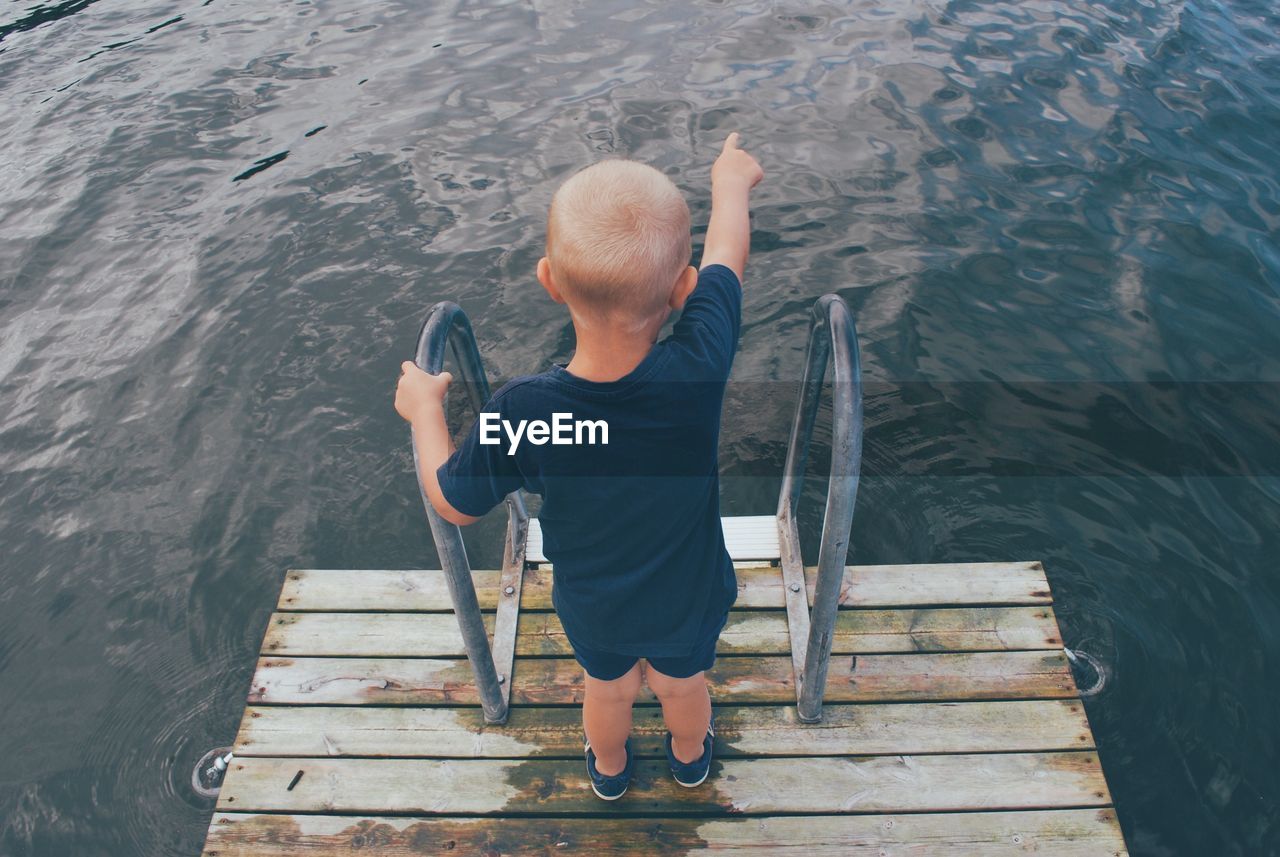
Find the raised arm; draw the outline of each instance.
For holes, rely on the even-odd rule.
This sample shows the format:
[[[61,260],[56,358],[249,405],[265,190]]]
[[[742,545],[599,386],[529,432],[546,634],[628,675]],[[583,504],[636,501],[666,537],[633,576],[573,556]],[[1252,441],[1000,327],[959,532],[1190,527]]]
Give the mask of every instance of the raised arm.
[[[751,155],[738,147],[739,133],[735,131],[729,134],[711,171],[712,191],[712,208],[700,268],[721,263],[735,272],[741,284],[750,247],[749,192],[763,177],[763,170]]]
[[[403,361],[401,369],[402,373],[397,384],[395,406],[400,415],[411,423],[413,439],[417,452],[420,478],[433,507],[442,518],[454,524],[467,525],[480,519],[459,512],[445,498],[439,484],[437,470],[452,454],[452,445],[443,409],[443,397],[452,377],[447,371],[436,376],[426,373],[411,361]]]

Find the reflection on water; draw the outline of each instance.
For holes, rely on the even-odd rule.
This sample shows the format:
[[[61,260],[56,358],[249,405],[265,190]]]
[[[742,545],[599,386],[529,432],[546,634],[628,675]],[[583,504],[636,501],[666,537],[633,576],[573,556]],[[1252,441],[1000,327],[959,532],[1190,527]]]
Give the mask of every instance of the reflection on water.
[[[286,567],[418,567],[435,563],[410,469],[406,432],[390,406],[393,380],[427,305],[452,298],[471,314],[494,376],[529,373],[573,348],[567,321],[533,283],[546,206],[558,181],[581,164],[613,154],[643,159],[672,174],[705,226],[709,164],[727,130],[738,129],[769,175],[756,194],[741,353],[726,408],[722,458],[726,515],[770,512],[790,412],[757,394],[760,383],[785,389],[800,372],[808,305],[825,291],[842,293],[857,313],[868,384],[866,470],[852,544],[859,562],[1044,559],[1068,644],[1105,660],[1110,683],[1088,708],[1133,854],[1273,854],[1280,831],[1274,730],[1280,594],[1273,563],[1280,506],[1272,384],[1280,374],[1280,253],[1273,242],[1280,205],[1272,148],[1280,122],[1279,18],[1265,2],[1102,2],[704,3],[355,4],[81,1],[0,10],[0,147],[0,533],[8,558],[0,575],[0,843],[4,855],[198,854],[210,808],[189,791],[191,764],[233,736],[260,636]],[[478,565],[498,561],[496,520],[470,534]]]

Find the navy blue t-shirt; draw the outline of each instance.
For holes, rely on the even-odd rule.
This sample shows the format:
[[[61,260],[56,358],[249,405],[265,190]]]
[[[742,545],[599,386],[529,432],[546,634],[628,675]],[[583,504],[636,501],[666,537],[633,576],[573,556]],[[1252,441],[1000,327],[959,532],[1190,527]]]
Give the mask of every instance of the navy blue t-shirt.
[[[480,517],[518,487],[543,496],[540,519],[545,554],[553,564],[553,604],[570,639],[591,649],[640,656],[678,656],[691,653],[701,628],[730,608],[737,594],[735,573],[724,544],[720,521],[717,447],[723,397],[739,335],[742,287],[732,269],[715,263],[700,269],[696,286],[670,336],[655,344],[636,369],[616,381],[596,382],[577,377],[558,364],[544,373],[514,379],[497,391],[483,409],[489,416],[483,444],[479,418],[460,448],[436,471],[443,494],[453,507],[464,514]],[[552,429],[531,435],[520,433],[520,420],[543,421]]]

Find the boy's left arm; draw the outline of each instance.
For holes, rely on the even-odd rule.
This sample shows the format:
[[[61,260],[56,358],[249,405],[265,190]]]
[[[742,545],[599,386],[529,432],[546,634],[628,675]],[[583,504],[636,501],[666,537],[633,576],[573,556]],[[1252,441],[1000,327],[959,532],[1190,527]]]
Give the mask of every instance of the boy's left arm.
[[[452,377],[448,372],[432,375],[422,370],[413,361],[404,361],[396,392],[395,405],[397,412],[411,424],[418,460],[419,476],[433,507],[440,516],[451,523],[464,526],[479,521],[478,517],[467,515],[457,510],[447,501],[440,487],[437,471],[452,454],[452,444],[444,413],[443,400]]]

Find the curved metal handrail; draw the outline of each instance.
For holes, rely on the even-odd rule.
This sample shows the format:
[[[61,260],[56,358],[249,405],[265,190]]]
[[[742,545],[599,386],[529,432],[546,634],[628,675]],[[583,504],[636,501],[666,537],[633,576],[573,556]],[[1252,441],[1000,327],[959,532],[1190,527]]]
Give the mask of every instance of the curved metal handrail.
[[[504,565],[500,580],[498,615],[495,622],[494,643],[492,651],[482,618],[460,528],[442,518],[433,507],[421,481],[416,442],[412,442],[414,466],[424,506],[443,569],[468,658],[474,673],[486,723],[502,723],[507,719],[515,628],[528,527],[528,512],[518,490],[507,496],[508,522]],[[457,304],[445,301],[433,305],[419,332],[414,362],[427,373],[438,374],[443,370],[447,347],[452,351],[459,381],[464,385],[475,412],[479,414],[490,397],[490,390],[469,318]]]
[[[798,716],[803,723],[821,720],[823,697],[859,479],[863,428],[861,375],[856,326],[846,303],[837,295],[827,294],[813,306],[806,357],[806,365],[791,430],[777,513],[789,624],[792,633]],[[812,612],[808,607],[796,518],[809,450],[828,362],[832,363],[833,412],[832,455]],[[804,640],[803,650],[795,643]]]

